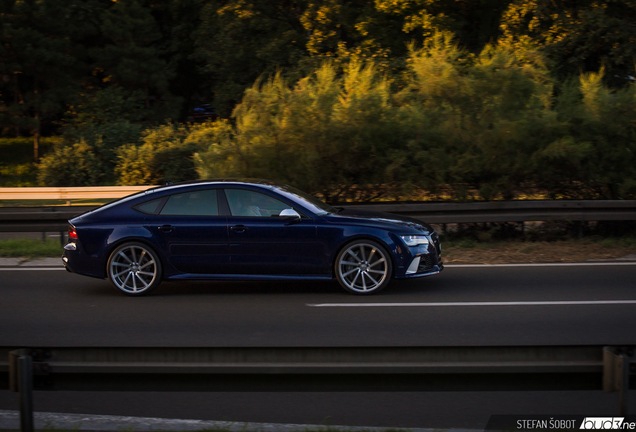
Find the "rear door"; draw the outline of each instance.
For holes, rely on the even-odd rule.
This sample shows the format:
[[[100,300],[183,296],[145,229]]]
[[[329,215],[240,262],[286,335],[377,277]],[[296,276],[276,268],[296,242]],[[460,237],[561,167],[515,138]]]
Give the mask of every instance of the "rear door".
[[[166,253],[171,264],[181,272],[196,274],[220,274],[227,273],[227,266],[229,262],[229,249],[227,223],[226,216],[221,216],[219,210],[219,190],[214,188],[192,190],[171,195],[161,203],[161,207],[157,214],[148,217],[148,227]]]

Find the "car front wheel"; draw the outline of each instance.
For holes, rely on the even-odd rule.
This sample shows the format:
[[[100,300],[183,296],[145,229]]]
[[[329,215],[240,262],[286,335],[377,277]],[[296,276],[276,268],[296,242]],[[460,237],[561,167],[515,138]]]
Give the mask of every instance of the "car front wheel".
[[[370,294],[378,292],[384,288],[390,282],[392,271],[392,266],[391,259],[386,249],[374,241],[366,240],[357,240],[345,246],[338,255],[335,264],[335,270],[336,278],[342,287],[349,292],[356,294]]]
[[[111,254],[107,266],[107,271],[108,277],[112,284],[123,293],[133,296],[138,296],[147,294],[157,287],[161,281],[161,263],[156,253],[149,247],[141,243],[131,242],[118,246]]]

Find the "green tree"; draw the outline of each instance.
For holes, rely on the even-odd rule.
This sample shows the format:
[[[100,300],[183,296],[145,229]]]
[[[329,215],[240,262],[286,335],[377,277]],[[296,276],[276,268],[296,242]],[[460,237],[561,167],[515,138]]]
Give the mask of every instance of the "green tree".
[[[204,2],[200,0],[173,0],[169,2],[155,0],[151,8],[163,36],[161,42],[174,75],[169,82],[169,91],[183,101],[179,118],[185,119],[194,107],[213,101],[212,81],[209,73],[203,73],[204,64],[194,56],[197,32],[201,24],[201,18]]]
[[[625,75],[633,75],[636,56],[636,3],[628,0],[583,0],[579,1],[557,0],[516,0],[506,11],[501,22],[501,27],[504,38],[515,44],[517,50],[521,50],[528,46],[541,49],[551,61],[553,70],[562,81],[573,75],[577,76],[582,72],[597,72],[603,65],[606,72],[605,76],[615,85],[621,86],[626,84]]]
[[[505,11],[511,0],[449,0],[445,1],[425,0],[375,0],[376,9],[389,15],[402,25],[402,30],[405,34],[400,40],[404,40],[406,35],[416,42],[421,43],[427,38],[438,32],[450,32],[454,34],[460,44],[472,52],[479,52],[489,43],[494,43],[499,35],[499,26],[501,15]]]
[[[327,57],[337,62],[342,61],[346,62],[350,58],[357,60],[372,60],[379,66],[385,68],[390,66],[390,60],[406,55],[406,46],[404,42],[409,37],[403,33],[399,22],[389,15],[378,9],[373,1],[363,0],[346,1],[338,0],[327,0],[320,2],[311,2],[302,15],[301,21],[308,35],[306,47],[308,54],[319,59],[313,64],[319,64]]]
[[[22,129],[29,130],[34,138],[34,158],[37,162],[39,155],[39,143],[43,128],[51,124],[64,109],[65,105],[77,93],[82,75],[86,72],[86,60],[81,48],[81,41],[95,33],[95,29],[90,18],[96,7],[92,1],[72,0],[63,3],[55,0],[6,0],[0,6],[0,63],[1,89],[0,120],[5,125],[13,125],[18,132]]]
[[[92,54],[95,60],[96,72],[105,83],[118,85],[132,92],[140,89],[143,94],[143,103],[152,120],[159,121],[174,118],[179,114],[181,100],[170,93],[169,87],[170,81],[175,78],[174,65],[169,59],[167,43],[163,41],[164,35],[153,13],[153,8],[149,1],[139,0],[119,0],[102,13],[100,28],[104,43],[93,50]]]
[[[278,68],[292,69],[305,54],[305,31],[300,22],[300,17],[305,7],[305,0],[268,1],[264,0],[231,0],[227,1],[211,0],[205,4],[201,12],[201,23],[196,33],[196,46],[194,57],[204,63],[203,72],[210,76],[217,109],[224,115],[228,115],[241,97],[244,91],[248,87],[262,74],[274,74]]]

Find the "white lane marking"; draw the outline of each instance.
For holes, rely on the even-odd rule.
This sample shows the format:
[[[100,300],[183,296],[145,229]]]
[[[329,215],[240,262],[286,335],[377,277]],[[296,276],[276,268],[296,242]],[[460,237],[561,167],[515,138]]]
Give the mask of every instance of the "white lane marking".
[[[485,302],[447,302],[425,303],[333,303],[311,304],[306,304],[306,306],[313,307],[453,307],[476,306],[531,306],[554,305],[609,305],[636,304],[636,300],[591,300],[589,301],[537,301]]]
[[[0,271],[42,271],[61,270],[65,270],[65,268],[61,267],[50,267],[46,268],[38,267],[14,267],[12,268],[0,268]]]
[[[445,268],[480,268],[503,267],[551,267],[574,266],[617,266],[636,265],[636,262],[591,262],[587,263],[529,263],[507,264],[445,264]]]

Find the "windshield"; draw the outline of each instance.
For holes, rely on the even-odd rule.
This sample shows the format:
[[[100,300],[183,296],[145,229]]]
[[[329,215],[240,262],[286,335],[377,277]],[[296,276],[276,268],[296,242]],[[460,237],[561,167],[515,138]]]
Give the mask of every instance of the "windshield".
[[[313,196],[295,188],[287,185],[277,187],[282,194],[298,201],[309,210],[317,215],[323,215],[329,213],[334,213],[338,210]]]

